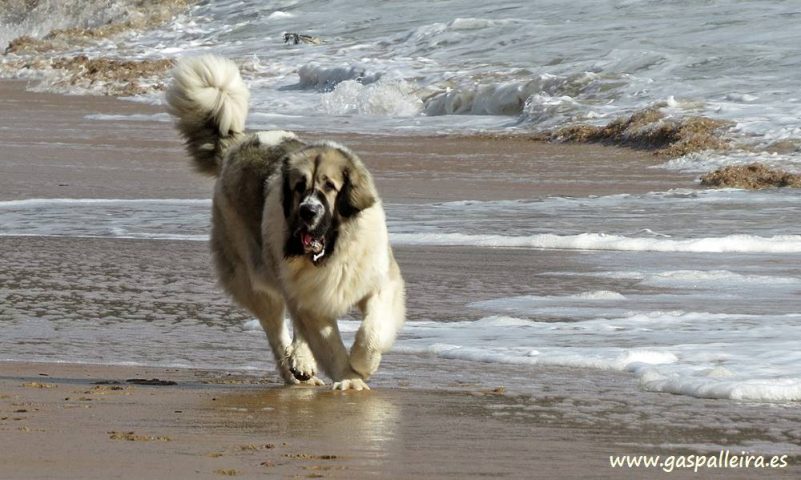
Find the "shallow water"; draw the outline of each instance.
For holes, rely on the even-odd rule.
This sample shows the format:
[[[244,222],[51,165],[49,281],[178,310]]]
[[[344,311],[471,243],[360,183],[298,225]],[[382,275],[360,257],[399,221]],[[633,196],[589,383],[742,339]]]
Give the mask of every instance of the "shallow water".
[[[775,0],[680,2],[633,1],[505,2],[502,6],[480,2],[371,2],[273,1],[245,2],[233,1],[203,2],[154,30],[129,32],[117,40],[78,48],[91,56],[119,56],[127,58],[160,58],[212,52],[237,58],[254,93],[251,125],[260,128],[360,132],[514,130],[535,131],[581,122],[599,124],[648,106],[661,104],[670,116],[702,115],[735,121],[734,135],[757,151],[723,155],[698,154],[670,164],[674,168],[702,170],[714,165],[760,160],[797,167],[801,101],[796,82],[801,59],[796,45],[801,44],[801,8],[794,2]],[[0,27],[0,42],[24,33],[42,37],[50,27],[100,24],[120,16],[128,0],[117,0],[84,8],[78,0],[52,4],[47,16],[42,8]],[[283,33],[289,31],[319,36],[321,45],[284,44]],[[764,146],[789,140],[777,155],[759,153]],[[28,71],[15,74],[37,76]]]
[[[398,353],[433,355],[446,360],[466,360],[520,366],[561,366],[622,371],[638,376],[642,389],[704,397],[773,401],[801,400],[801,363],[794,340],[800,332],[801,238],[792,222],[801,212],[798,193],[782,191],[763,192],[674,190],[647,194],[576,198],[555,197],[517,201],[387,204],[391,242],[401,246],[462,245],[490,249],[497,246],[530,249],[531,256],[575,250],[582,268],[538,272],[517,289],[524,294],[508,297],[503,284],[482,286],[483,301],[471,301],[463,291],[462,314],[426,309],[407,324],[394,350]],[[6,357],[87,361],[87,346],[97,344],[92,361],[236,368],[263,368],[264,343],[257,322],[243,318],[232,324],[218,319],[220,305],[190,321],[183,307],[174,311],[167,306],[143,315],[134,304],[121,311],[103,312],[81,305],[40,305],[28,300],[19,300],[3,323]],[[0,202],[0,235],[200,241],[207,239],[209,200],[32,199]],[[240,336],[236,348],[221,348],[220,330]],[[357,329],[356,321],[346,319],[341,326],[348,337]],[[130,347],[130,338],[157,339]],[[566,285],[555,293],[547,285]],[[17,282],[6,275],[6,285]]]

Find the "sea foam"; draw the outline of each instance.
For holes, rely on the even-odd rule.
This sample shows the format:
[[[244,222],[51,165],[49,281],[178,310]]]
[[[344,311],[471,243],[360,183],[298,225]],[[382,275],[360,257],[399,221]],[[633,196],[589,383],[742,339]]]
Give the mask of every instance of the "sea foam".
[[[536,367],[564,367],[625,372],[636,376],[644,390],[708,398],[776,402],[801,400],[801,355],[787,350],[788,345],[778,336],[767,344],[778,351],[773,357],[758,353],[765,348],[763,332],[743,328],[738,334],[727,337],[732,343],[713,341],[705,342],[692,327],[700,324],[723,325],[749,319],[732,315],[712,315],[701,312],[656,312],[611,319],[598,319],[587,322],[541,322],[509,316],[492,316],[473,321],[446,322],[408,321],[392,351],[399,354],[430,355],[445,359]],[[603,328],[610,324],[640,324],[646,318],[652,326],[663,325],[665,341],[649,343],[618,329]],[[797,316],[764,317],[761,321],[770,321],[790,329],[785,332],[797,331]],[[358,321],[347,320],[338,322],[348,341],[359,326]],[[242,325],[245,330],[262,331],[257,321],[253,320]],[[635,346],[621,346],[632,343],[640,344]]]
[[[586,233],[575,235],[565,235],[545,234],[526,236],[480,235],[469,235],[457,233],[431,233],[427,234],[397,234],[391,235],[392,242],[399,245],[433,245],[548,249],[639,251],[712,253],[801,253],[801,235],[780,235],[765,237],[744,234],[721,237],[684,239],[640,238],[598,233]]]
[[[347,66],[326,67],[318,64],[309,64],[301,67],[298,71],[299,80],[298,85],[301,88],[312,88],[326,92],[330,91],[339,84],[347,80],[352,80],[360,84],[364,85],[376,82],[382,77],[382,72],[370,72],[364,67],[355,65]]]
[[[342,115],[356,113],[368,115],[391,115],[397,117],[413,116],[419,113],[423,103],[412,93],[412,87],[404,82],[383,80],[365,85],[361,82],[353,80],[348,80],[340,83],[330,92],[325,94],[321,97],[321,104],[324,111],[334,115]]]

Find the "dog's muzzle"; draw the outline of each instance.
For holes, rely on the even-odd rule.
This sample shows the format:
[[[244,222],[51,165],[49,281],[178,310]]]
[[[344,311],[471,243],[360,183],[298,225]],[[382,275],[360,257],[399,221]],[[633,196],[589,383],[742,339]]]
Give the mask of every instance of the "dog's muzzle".
[[[307,226],[313,228],[319,221],[319,219],[323,212],[323,207],[318,200],[310,196],[299,205],[299,216]]]
[[[325,213],[325,208],[314,192],[305,197],[299,206],[298,214],[303,225],[298,233],[302,245],[305,253],[310,254],[315,262],[325,254],[325,245],[324,232],[315,233]]]

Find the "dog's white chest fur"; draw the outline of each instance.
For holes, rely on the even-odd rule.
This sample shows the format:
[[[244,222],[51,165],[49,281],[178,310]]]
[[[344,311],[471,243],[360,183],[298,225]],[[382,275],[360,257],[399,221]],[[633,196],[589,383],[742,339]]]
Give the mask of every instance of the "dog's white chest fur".
[[[306,257],[295,257],[284,259],[281,263],[281,275],[293,300],[299,308],[328,317],[337,317],[342,315],[384,281],[389,269],[388,238],[384,223],[383,210],[380,203],[360,213],[361,217],[341,228],[336,250],[321,265],[316,266]],[[364,228],[365,225],[380,225],[382,228]]]

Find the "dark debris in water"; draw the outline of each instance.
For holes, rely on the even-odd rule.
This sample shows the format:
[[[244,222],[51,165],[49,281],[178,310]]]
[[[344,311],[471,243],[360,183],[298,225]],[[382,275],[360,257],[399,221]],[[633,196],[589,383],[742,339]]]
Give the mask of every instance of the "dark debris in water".
[[[740,188],[754,190],[759,189],[789,187],[801,188],[801,175],[773,168],[761,163],[754,163],[747,165],[737,165],[724,167],[701,176],[701,185],[718,188]]]
[[[147,435],[137,434],[132,431],[126,432],[110,431],[106,433],[108,433],[111,440],[115,440],[136,441],[143,442],[154,441],[167,442],[171,441],[171,437],[160,435],[159,436],[153,435]]]
[[[25,35],[19,37],[11,41],[5,50],[4,54],[35,54],[69,49],[79,45],[86,45],[102,39],[113,37],[131,31],[139,31],[156,28],[172,19],[175,15],[196,3],[196,0],[134,0],[129,6],[121,17],[116,20],[101,25],[72,27],[52,30],[41,38],[36,38]]]
[[[616,119],[604,126],[596,126],[583,124],[564,127],[541,135],[542,140],[577,143],[600,143],[653,151],[657,155],[667,157],[678,157],[689,153],[707,150],[723,150],[729,147],[728,143],[721,135],[732,126],[731,122],[696,116],[673,119],[667,117],[655,106],[636,112],[630,116]]]
[[[296,45],[301,43],[318,45],[321,43],[321,39],[319,37],[291,32],[285,32],[284,35],[284,43],[291,43]]]
[[[161,380],[157,378],[151,379],[127,379],[126,382],[131,384],[138,385],[164,386],[177,385],[176,381],[165,380]]]
[[[23,35],[10,41],[4,52],[5,56],[11,53],[43,53],[51,50],[55,47],[50,42],[32,37],[27,35]]]
[[[118,90],[110,93],[125,95],[134,95],[144,93],[149,90],[139,83],[139,79],[149,77],[163,77],[165,73],[173,67],[173,61],[168,59],[150,60],[125,60],[109,58],[89,58],[83,54],[70,58],[60,58],[53,61],[53,68],[65,70],[72,75],[71,83],[76,84],[83,82],[93,84],[99,82],[109,82],[113,85],[119,86]]]
[[[196,0],[130,0],[126,9],[114,19],[102,24],[76,26],[53,30],[41,37],[24,35],[10,41],[3,54],[9,57],[0,65],[5,71],[54,71],[58,74],[52,83],[56,90],[72,91],[75,86],[87,89],[91,93],[120,96],[131,96],[164,90],[166,73],[174,65],[171,59],[145,60],[127,60],[111,58],[89,58],[85,55],[67,56],[66,53],[75,49],[98,44],[106,39],[132,32],[157,28],[197,2]]]
[[[85,88],[100,94],[122,96],[132,96],[166,89],[165,79],[168,71],[174,66],[172,59],[141,60],[128,60],[113,58],[90,58],[83,54],[72,57],[59,57],[51,59],[42,56],[15,59],[4,63],[3,67],[19,70],[38,70],[43,71],[52,70],[60,73],[58,79],[53,81],[54,87],[72,86]]]

